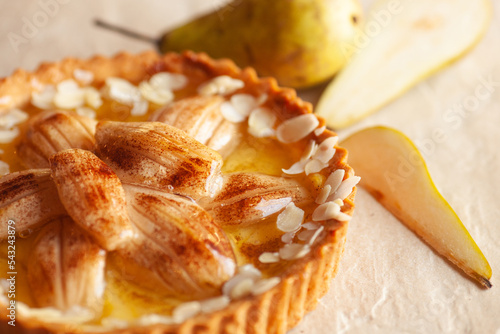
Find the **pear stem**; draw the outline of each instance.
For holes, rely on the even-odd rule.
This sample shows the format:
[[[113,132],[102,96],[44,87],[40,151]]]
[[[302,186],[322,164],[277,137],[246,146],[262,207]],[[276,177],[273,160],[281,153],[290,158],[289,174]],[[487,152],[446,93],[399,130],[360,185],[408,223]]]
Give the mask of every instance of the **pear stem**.
[[[156,45],[159,43],[158,39],[153,37],[144,35],[126,28],[110,24],[99,19],[95,19],[94,24],[99,27],[119,33],[125,36],[155,44]]]

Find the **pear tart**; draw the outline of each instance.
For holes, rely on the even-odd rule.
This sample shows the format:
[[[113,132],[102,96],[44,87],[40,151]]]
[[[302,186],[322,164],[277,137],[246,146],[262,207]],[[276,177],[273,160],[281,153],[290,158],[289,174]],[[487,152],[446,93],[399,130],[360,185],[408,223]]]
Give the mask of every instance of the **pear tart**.
[[[239,70],[230,60],[212,60],[207,55],[191,53],[159,55],[151,51],[138,55],[120,54],[112,58],[96,57],[86,61],[69,59],[56,64],[45,64],[32,74],[20,70],[0,82],[0,254],[0,306],[3,310],[15,300],[17,329],[42,329],[52,332],[91,333],[282,333],[295,326],[325,293],[343,252],[347,225],[351,217],[357,177],[346,163],[346,151],[337,146],[337,136],[326,128],[323,120],[312,114],[311,105],[298,99],[293,90],[278,87],[274,78],[259,79],[252,69]],[[9,295],[8,272],[16,271],[16,297]],[[9,320],[2,311],[2,322]]]

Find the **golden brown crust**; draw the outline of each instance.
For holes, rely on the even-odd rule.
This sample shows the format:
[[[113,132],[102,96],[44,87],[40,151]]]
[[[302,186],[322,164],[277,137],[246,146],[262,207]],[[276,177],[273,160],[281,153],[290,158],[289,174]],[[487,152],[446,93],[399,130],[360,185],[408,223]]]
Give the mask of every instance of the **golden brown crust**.
[[[219,311],[208,314],[200,314],[179,325],[170,325],[158,324],[120,329],[110,329],[104,333],[177,333],[284,333],[298,323],[305,313],[315,308],[319,298],[325,294],[331,279],[335,274],[343,251],[347,229],[347,223],[330,223],[325,224],[326,237],[317,243],[308,255],[296,261],[281,274],[282,281],[272,289],[255,297],[249,297],[231,302],[229,306]],[[276,112],[277,117],[281,121],[303,114],[312,112],[312,105],[299,99],[293,89],[278,87],[276,80],[271,78],[258,78],[254,70],[250,68],[240,70],[231,60],[213,60],[206,55],[186,52],[181,55],[172,53],[161,55],[151,51],[136,55],[121,53],[111,58],[97,56],[88,60],[68,59],[52,64],[43,64],[32,74],[19,69],[11,76],[0,81],[0,96],[9,96],[0,107],[0,111],[15,107],[21,107],[29,102],[33,88],[40,84],[53,84],[72,77],[75,69],[88,70],[95,74],[94,83],[99,87],[108,76],[116,76],[124,78],[133,83],[137,83],[155,73],[162,71],[182,73],[201,82],[216,76],[227,75],[244,81],[248,92],[257,96],[266,92],[269,98],[265,105]],[[27,328],[73,333],[94,332],[95,328],[46,323],[37,318],[18,312],[17,322],[25,326],[25,329],[18,327],[21,333]],[[346,169],[346,175],[352,175],[353,171],[346,163],[347,153],[344,149],[338,148],[334,163],[335,167]],[[355,189],[344,202],[343,213],[352,214]],[[327,130],[317,139],[320,141],[334,134]],[[0,307],[5,307],[6,299],[0,299]],[[320,126],[324,125],[324,120],[320,118]]]

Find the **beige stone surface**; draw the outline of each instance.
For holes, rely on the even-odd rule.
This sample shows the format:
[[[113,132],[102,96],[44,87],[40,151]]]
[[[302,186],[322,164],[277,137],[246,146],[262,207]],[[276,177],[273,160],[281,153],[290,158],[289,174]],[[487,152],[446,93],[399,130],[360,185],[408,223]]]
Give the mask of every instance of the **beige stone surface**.
[[[342,138],[354,131],[375,124],[392,126],[404,132],[419,145],[438,187],[456,211],[490,262],[493,270],[492,289],[485,291],[439,256],[362,190],[358,192],[355,216],[351,223],[346,251],[337,276],[331,283],[331,288],[316,310],[308,315],[291,333],[500,333],[500,282],[497,277],[500,269],[500,99],[500,3],[495,1],[493,22],[486,36],[475,49],[460,60],[419,84],[379,112],[340,133]],[[32,70],[41,62],[59,60],[66,57],[88,57],[95,54],[111,55],[122,50],[137,52],[152,48],[152,44],[135,40],[95,27],[92,20],[99,18],[153,37],[201,13],[219,8],[223,0],[147,0],[143,1],[123,0],[0,0],[0,76],[7,76],[17,68]],[[313,102],[320,92],[320,88],[300,93]],[[477,97],[477,89],[490,89],[490,95]],[[365,0],[363,5],[368,6],[372,1]]]

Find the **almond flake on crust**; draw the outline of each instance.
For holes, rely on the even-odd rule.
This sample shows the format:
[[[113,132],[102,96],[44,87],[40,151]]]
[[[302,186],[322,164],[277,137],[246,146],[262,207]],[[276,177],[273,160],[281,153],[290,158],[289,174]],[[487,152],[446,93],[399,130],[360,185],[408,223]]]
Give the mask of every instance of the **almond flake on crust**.
[[[238,299],[249,295],[250,294],[255,283],[253,279],[248,277],[244,277],[236,283],[233,287],[230,292],[230,295],[231,299]]]
[[[277,252],[263,252],[259,257],[259,261],[262,263],[275,263],[279,262],[279,253]]]
[[[36,107],[40,109],[50,109],[54,107],[53,100],[56,93],[56,89],[55,86],[51,85],[46,85],[40,92],[34,91],[32,92],[31,97],[31,103]]]
[[[201,311],[201,303],[197,301],[192,301],[190,302],[186,302],[181,304],[174,309],[172,316],[174,320],[175,323],[181,323],[190,318],[200,313]]]
[[[226,75],[215,77],[215,78],[201,85],[198,89],[198,93],[201,95],[217,95],[215,94],[224,95],[231,94],[237,90],[243,88],[245,84],[242,80],[234,79]]]
[[[305,213],[303,210],[295,206],[294,202],[290,202],[285,208],[277,217],[277,225],[278,229],[284,232],[291,232],[295,231],[299,228],[303,221]]]
[[[85,99],[85,104],[94,109],[98,109],[103,103],[101,96],[99,92],[96,88],[92,87],[84,87]]]
[[[248,130],[250,134],[257,138],[261,138],[273,136],[275,134],[274,125],[277,119],[276,115],[270,110],[267,108],[260,107],[253,110],[250,114],[248,120]]]
[[[325,203],[327,199],[330,194],[331,190],[331,186],[328,184],[326,184],[320,191],[315,201],[317,204],[321,204]]]
[[[334,200],[339,199],[343,200],[351,193],[353,189],[361,179],[359,176],[352,176],[348,178],[342,181],[342,182],[334,193],[330,196],[328,200]]]
[[[105,87],[104,91],[108,98],[117,102],[121,103],[125,105],[131,106],[137,101],[141,101],[141,93],[138,88],[125,79],[114,77],[108,77],[105,82]]]
[[[330,185],[331,189],[330,188],[330,192],[335,192],[341,184],[345,174],[345,170],[343,169],[337,169],[337,170],[330,174],[325,182],[325,185]]]
[[[312,217],[313,221],[322,221],[331,219],[335,219],[340,211],[340,207],[338,204],[331,202],[326,202],[326,203],[319,205],[314,211]]]
[[[188,78],[185,75],[181,74],[165,72],[159,72],[152,76],[149,80],[150,85],[155,88],[164,89],[174,91],[184,88],[188,82]]]
[[[305,174],[308,175],[319,172],[325,168],[328,167],[328,163],[325,163],[319,160],[313,159],[314,160],[309,160],[305,166],[304,169]]]
[[[306,137],[319,125],[319,121],[314,114],[305,114],[287,120],[277,127],[277,137],[279,141],[286,144],[289,143],[294,143]]]
[[[280,257],[284,260],[293,260],[301,258],[308,254],[310,251],[310,246],[306,244],[285,244],[279,251]]]
[[[89,118],[94,119],[96,118],[96,113],[94,109],[86,107],[80,107],[75,110],[75,111],[78,115]]]
[[[281,239],[283,243],[287,244],[292,243],[293,240],[295,236],[296,232],[297,231],[291,231],[293,232],[288,232],[282,235]]]
[[[321,161],[323,163],[328,164],[328,162],[332,159],[335,154],[336,150],[334,147],[337,143],[338,142],[338,138],[337,136],[333,136],[326,139],[320,144],[319,145],[315,153],[313,154],[312,159]]]
[[[323,231],[324,230],[324,226],[321,226],[316,230],[314,232],[307,241],[307,242],[309,245],[313,245]],[[346,216],[348,216],[347,214]]]
[[[302,225],[303,228],[307,230],[314,230],[318,229],[321,225],[319,223],[313,222],[307,222]]]
[[[72,109],[83,106],[85,99],[85,91],[79,87],[78,83],[72,79],[68,79],[61,82],[56,85],[56,93],[53,100],[54,105],[58,108],[65,109]]]
[[[0,176],[2,176],[10,173],[10,166],[5,162],[0,160]]]
[[[220,296],[204,300],[200,302],[201,306],[201,312],[206,313],[208,313],[220,310],[224,308],[229,305],[230,301],[230,298],[226,296],[222,295],[223,296]]]
[[[259,295],[269,290],[277,285],[282,281],[279,277],[272,277],[270,278],[261,280],[254,285],[251,291],[253,295]]]
[[[306,160],[300,160],[292,165],[290,168],[286,169],[282,169],[282,170],[285,174],[294,175],[303,173],[305,170],[305,168],[306,164],[310,161]]]
[[[318,137],[326,130],[326,125],[323,126],[314,130],[314,134]]]
[[[92,72],[76,68],[73,72],[73,76],[76,80],[84,85],[88,85],[92,83],[94,79],[94,75]]]
[[[14,128],[6,129],[1,129],[0,127],[0,143],[9,143],[13,141],[19,134],[20,132],[18,128],[16,127],[12,127]]]

